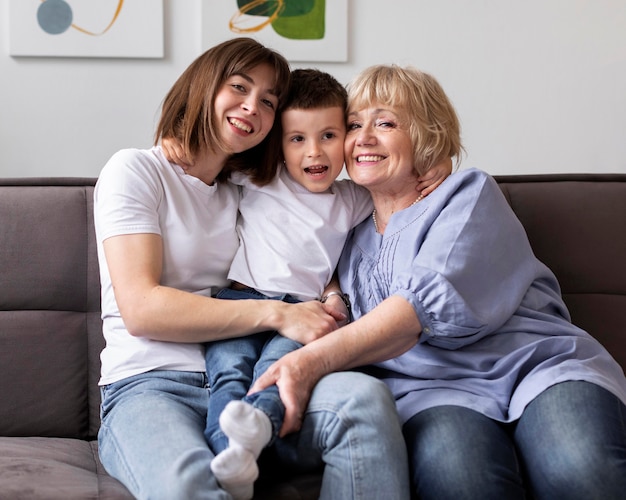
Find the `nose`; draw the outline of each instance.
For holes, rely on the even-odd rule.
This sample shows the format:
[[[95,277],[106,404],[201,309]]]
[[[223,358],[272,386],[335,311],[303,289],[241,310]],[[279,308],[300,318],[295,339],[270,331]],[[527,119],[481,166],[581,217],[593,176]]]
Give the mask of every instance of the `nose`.
[[[242,108],[251,114],[255,114],[257,113],[258,105],[257,99],[254,95],[249,95],[244,100],[241,105]]]
[[[307,155],[309,157],[316,157],[320,156],[321,152],[320,154],[321,149],[318,141],[313,140],[309,142],[309,145]]]
[[[366,146],[371,145],[375,143],[375,137],[370,126],[362,126],[357,132],[355,137],[355,141],[357,146]]]

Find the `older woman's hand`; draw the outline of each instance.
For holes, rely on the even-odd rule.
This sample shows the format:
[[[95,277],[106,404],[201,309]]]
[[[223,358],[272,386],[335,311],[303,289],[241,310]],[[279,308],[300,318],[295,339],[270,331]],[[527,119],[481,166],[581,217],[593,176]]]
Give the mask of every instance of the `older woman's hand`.
[[[182,144],[176,139],[168,137],[164,137],[161,141],[161,145],[164,155],[167,160],[180,166],[185,170],[187,170],[194,165],[193,159],[186,157]]]
[[[281,358],[268,368],[264,374],[259,377],[250,389],[248,395],[257,392],[272,385],[277,385],[281,399],[285,407],[285,416],[280,432],[280,437],[299,430],[314,387],[325,372],[324,363],[315,356],[315,354],[303,348],[289,353]]]

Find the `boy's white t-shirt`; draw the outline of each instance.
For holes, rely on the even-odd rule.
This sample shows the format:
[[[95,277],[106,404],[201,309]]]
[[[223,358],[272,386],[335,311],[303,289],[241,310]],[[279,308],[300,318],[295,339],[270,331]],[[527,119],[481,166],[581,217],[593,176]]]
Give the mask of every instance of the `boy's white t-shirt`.
[[[179,166],[169,163],[163,155],[160,146],[148,150],[128,149],[116,153],[103,168],[95,188],[94,203],[95,224],[102,289],[102,318],[106,346],[101,355],[102,367],[100,384],[104,385],[134,375],[152,370],[205,371],[204,349],[201,344],[166,342],[131,336],[126,330],[115,299],[103,251],[103,241],[112,236],[127,234],[152,233],[161,235],[163,243],[163,271],[160,284],[208,297],[228,284],[227,274],[238,245],[238,238],[235,230],[239,200],[239,188],[231,183],[216,184],[209,186],[193,176],[186,175]]]
[[[266,295],[273,296],[289,293],[301,300],[319,299],[324,289],[332,277],[349,231],[372,212],[373,205],[368,191],[348,180],[335,181],[328,191],[323,193],[312,193],[295,181],[281,164],[275,178],[270,184],[260,187],[253,184],[246,175],[232,174],[231,181],[242,186],[242,196],[239,208],[241,216],[237,227],[240,239],[240,246],[232,263],[228,278],[253,288]]]

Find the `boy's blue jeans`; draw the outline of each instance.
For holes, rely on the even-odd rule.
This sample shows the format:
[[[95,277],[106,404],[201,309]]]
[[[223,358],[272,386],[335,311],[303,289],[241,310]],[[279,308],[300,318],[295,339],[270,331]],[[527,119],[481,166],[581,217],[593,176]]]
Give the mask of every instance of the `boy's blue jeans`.
[[[267,388],[250,396],[246,396],[248,390],[256,378],[266,371],[268,367],[285,354],[299,348],[301,344],[280,335],[274,330],[237,338],[206,343],[206,366],[210,392],[205,433],[206,440],[216,455],[228,447],[228,439],[222,431],[219,424],[219,416],[229,401],[242,400],[261,410],[269,417],[272,424],[272,437],[270,444],[277,437],[283,422],[285,409],[275,385]],[[247,299],[269,299],[295,303],[299,301],[290,295],[270,297],[264,295],[253,289],[236,290],[228,288],[218,292],[217,298],[234,300]]]

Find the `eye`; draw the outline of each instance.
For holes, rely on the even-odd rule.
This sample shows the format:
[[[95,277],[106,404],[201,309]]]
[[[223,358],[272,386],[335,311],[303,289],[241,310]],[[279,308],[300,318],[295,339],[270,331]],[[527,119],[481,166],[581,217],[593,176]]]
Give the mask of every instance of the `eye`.
[[[347,131],[350,131],[355,130],[361,128],[361,126],[359,123],[355,122],[349,122],[347,125]]]
[[[296,143],[303,142],[304,140],[303,136],[299,135],[295,135],[297,136],[293,136],[289,139],[291,143],[292,142]]]
[[[396,124],[390,121],[381,120],[377,122],[377,126],[383,128],[395,128],[396,126]]]
[[[323,140],[328,140],[332,139],[336,137],[336,134],[332,132],[327,132],[323,134],[322,137]]]
[[[267,106],[269,108],[273,110],[276,108],[276,104],[273,100],[269,99],[262,99],[263,104]]]

